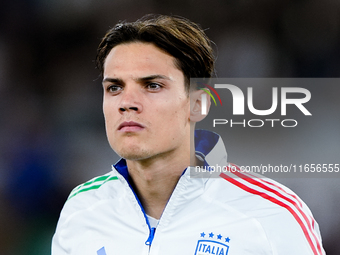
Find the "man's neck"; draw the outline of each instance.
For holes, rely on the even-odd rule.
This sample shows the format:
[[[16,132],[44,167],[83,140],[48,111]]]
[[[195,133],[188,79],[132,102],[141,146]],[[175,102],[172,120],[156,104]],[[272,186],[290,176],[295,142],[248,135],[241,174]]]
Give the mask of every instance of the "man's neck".
[[[129,174],[131,178],[132,184],[143,206],[145,211],[148,215],[158,219],[160,218],[171,195],[177,184],[177,183],[183,172],[190,164],[188,157],[175,157],[171,156],[159,157],[141,161],[135,161],[127,160],[127,165],[129,170]]]

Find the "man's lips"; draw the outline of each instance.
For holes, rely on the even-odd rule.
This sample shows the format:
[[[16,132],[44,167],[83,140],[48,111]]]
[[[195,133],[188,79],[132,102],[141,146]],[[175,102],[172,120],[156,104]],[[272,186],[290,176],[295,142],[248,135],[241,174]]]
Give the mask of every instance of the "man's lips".
[[[144,127],[143,125],[136,122],[131,121],[125,122],[121,123],[118,127],[118,131],[127,132],[131,132],[140,131],[140,130],[144,129]]]

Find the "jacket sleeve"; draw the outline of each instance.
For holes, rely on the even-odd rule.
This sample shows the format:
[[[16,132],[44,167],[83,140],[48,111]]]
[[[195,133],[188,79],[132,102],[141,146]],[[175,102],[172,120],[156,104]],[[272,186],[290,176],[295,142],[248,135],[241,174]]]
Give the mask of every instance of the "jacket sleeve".
[[[304,205],[305,208],[298,210],[291,208],[281,208],[284,210],[274,217],[269,217],[262,222],[269,241],[275,254],[280,255],[290,254],[291,255],[298,255],[302,254],[307,255],[325,255],[325,252],[322,246],[322,241],[318,225],[307,206]]]
[[[51,255],[68,255],[72,254],[72,247],[69,247],[69,241],[67,237],[72,230],[72,232],[75,230],[68,228],[68,223],[73,216],[80,210],[86,208],[88,199],[79,199],[76,197],[73,198],[73,195],[78,189],[81,185],[80,185],[74,189],[73,189],[64,205],[59,218],[57,225],[56,230],[52,239]],[[77,235],[77,233],[72,233],[72,235]]]
[[[62,209],[58,222],[56,230],[52,239],[51,255],[68,255],[72,253],[67,249],[65,241],[63,237],[63,233],[65,230],[65,223],[67,219],[69,214],[70,208],[69,202],[66,202],[63,209]]]

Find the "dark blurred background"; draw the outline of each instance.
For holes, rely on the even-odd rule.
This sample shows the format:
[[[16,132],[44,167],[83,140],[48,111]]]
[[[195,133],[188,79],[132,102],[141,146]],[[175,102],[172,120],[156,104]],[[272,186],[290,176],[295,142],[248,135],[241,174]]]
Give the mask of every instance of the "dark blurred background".
[[[93,67],[97,46],[107,30],[120,20],[133,21],[148,13],[172,14],[186,17],[200,24],[216,45],[218,77],[340,77],[340,1],[334,0],[297,1],[281,0],[272,1],[266,0],[179,0],[148,1],[126,0],[0,0],[0,7],[0,227],[0,255],[35,255],[50,254],[50,243],[62,206],[73,187],[93,177],[110,171],[110,167],[118,158],[111,150],[106,140],[101,104],[102,90],[98,71]],[[284,182],[306,201],[320,225],[325,249],[328,255],[340,255],[340,203],[340,181],[332,179],[295,180],[289,179]],[[339,142],[340,130],[333,130],[332,137]]]

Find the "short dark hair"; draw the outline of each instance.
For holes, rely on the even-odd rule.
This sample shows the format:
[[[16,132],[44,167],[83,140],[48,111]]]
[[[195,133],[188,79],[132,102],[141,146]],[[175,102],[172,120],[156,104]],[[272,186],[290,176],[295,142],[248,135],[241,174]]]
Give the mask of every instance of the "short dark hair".
[[[147,15],[142,18],[134,22],[122,22],[115,25],[112,29],[108,30],[101,42],[97,50],[96,66],[103,76],[105,59],[111,50],[117,45],[134,42],[152,43],[157,47],[171,55],[175,58],[175,66],[184,73],[186,90],[189,91],[190,85],[190,78],[209,78],[213,76],[215,59],[212,48],[212,43],[198,24],[184,18],[175,16],[155,15]]]

